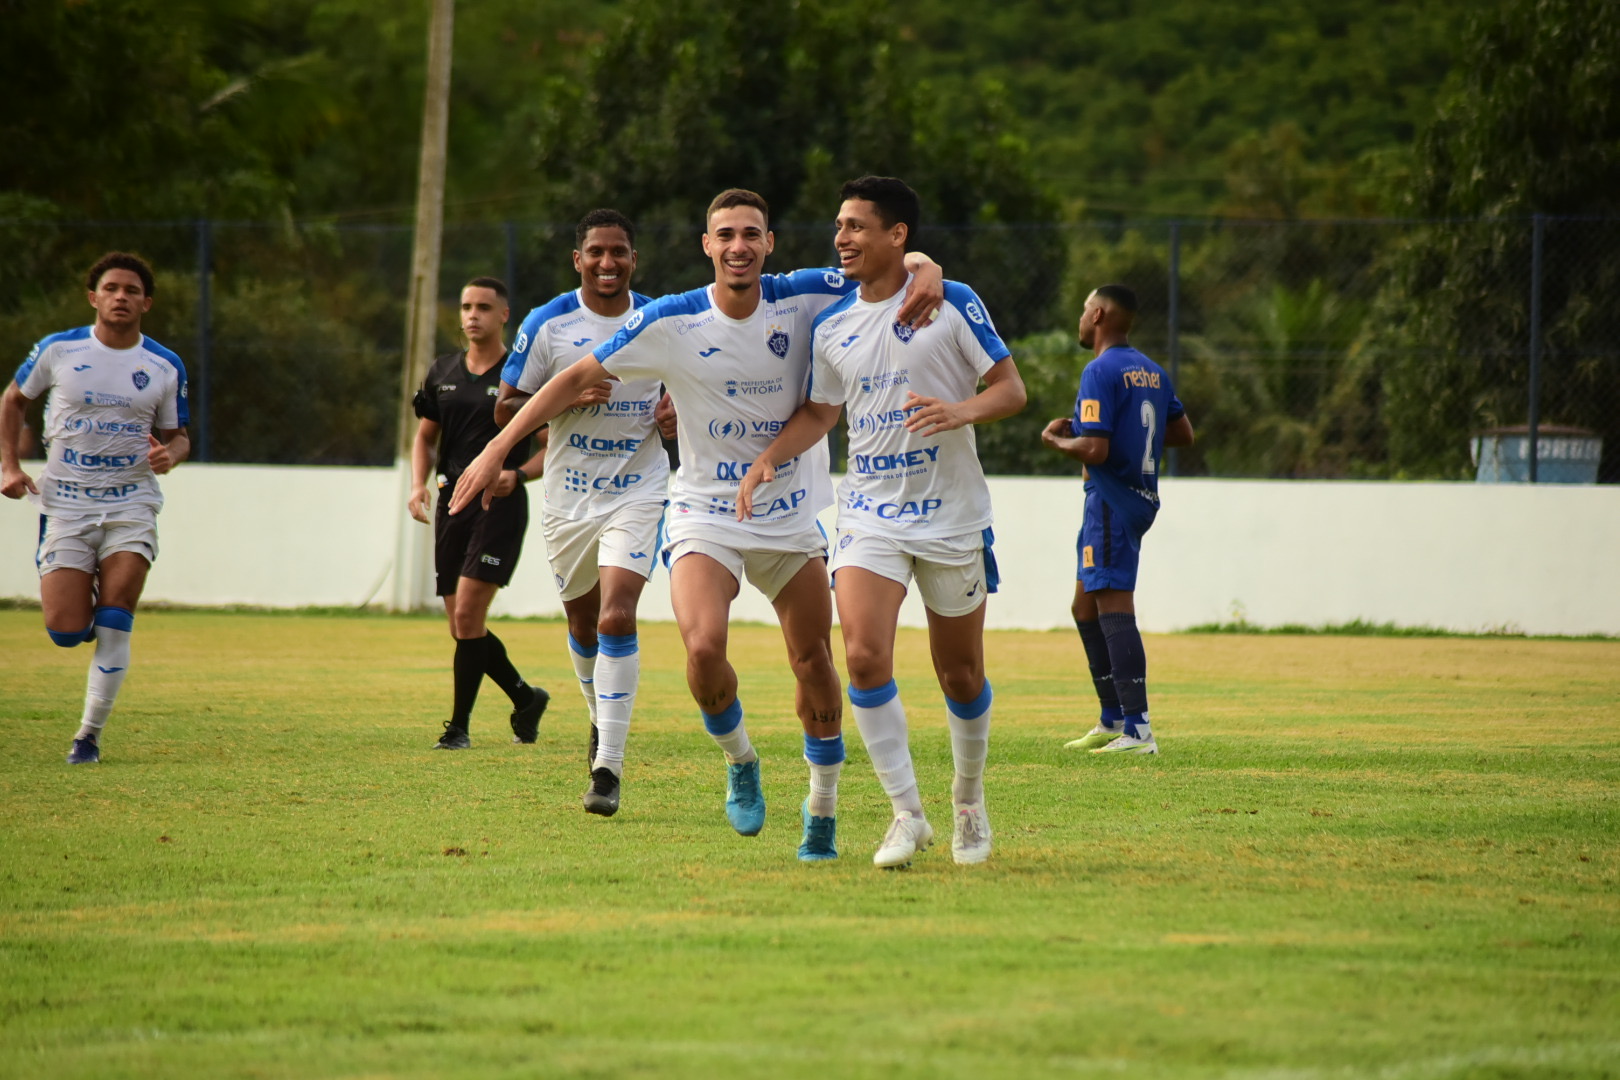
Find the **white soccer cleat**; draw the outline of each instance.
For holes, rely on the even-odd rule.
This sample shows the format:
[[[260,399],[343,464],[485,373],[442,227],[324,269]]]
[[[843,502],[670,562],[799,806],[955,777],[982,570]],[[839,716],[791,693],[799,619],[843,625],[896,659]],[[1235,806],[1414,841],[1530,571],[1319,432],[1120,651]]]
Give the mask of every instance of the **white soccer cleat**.
[[[933,840],[934,832],[927,820],[908,811],[902,811],[896,815],[873,858],[874,866],[889,869],[907,866],[917,852],[927,849]]]
[[[1158,754],[1158,748],[1155,738],[1151,733],[1145,738],[1122,735],[1103,746],[1090,750],[1090,753],[1102,755],[1111,754]]]
[[[1064,744],[1064,749],[1081,750],[1091,750],[1105,745],[1121,736],[1123,732],[1123,727],[1108,727],[1100,723],[1080,738],[1072,740]]]
[[[985,862],[990,855],[992,846],[991,831],[983,803],[959,803],[955,805],[955,817],[952,840],[952,853],[954,862],[959,865],[973,865]]]

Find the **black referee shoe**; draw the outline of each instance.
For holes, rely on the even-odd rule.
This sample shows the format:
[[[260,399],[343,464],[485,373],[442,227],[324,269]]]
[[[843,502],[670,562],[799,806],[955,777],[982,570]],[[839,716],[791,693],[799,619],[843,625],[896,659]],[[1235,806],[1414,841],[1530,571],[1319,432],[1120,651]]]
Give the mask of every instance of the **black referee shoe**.
[[[591,783],[583,793],[582,800],[585,812],[606,817],[612,817],[619,807],[620,797],[620,778],[606,767],[593,770]]]
[[[531,687],[533,695],[529,704],[512,712],[510,716],[510,723],[515,743],[532,744],[536,742],[540,720],[549,703],[549,695],[542,687]]]
[[[447,721],[444,725],[444,732],[433,748],[440,750],[457,750],[470,748],[470,740],[467,729],[456,727]]]

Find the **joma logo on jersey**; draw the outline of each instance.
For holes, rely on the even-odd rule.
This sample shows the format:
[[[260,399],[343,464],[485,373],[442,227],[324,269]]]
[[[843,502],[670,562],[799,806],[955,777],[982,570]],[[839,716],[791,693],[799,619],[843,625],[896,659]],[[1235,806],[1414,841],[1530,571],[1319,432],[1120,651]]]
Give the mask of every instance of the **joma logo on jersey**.
[[[857,454],[852,456],[851,463],[857,473],[866,474],[889,472],[901,469],[926,465],[936,461],[940,447],[935,445],[904,452],[885,454]]]
[[[1100,401],[1096,399],[1083,399],[1081,403],[1081,424],[1100,424]]]
[[[615,453],[632,453],[638,449],[643,440],[630,438],[618,439],[590,438],[582,434],[576,433],[569,436],[568,444],[570,448],[583,451]]]
[[[1121,371],[1121,377],[1125,384],[1133,387],[1159,389],[1161,384],[1159,373],[1136,369]]]

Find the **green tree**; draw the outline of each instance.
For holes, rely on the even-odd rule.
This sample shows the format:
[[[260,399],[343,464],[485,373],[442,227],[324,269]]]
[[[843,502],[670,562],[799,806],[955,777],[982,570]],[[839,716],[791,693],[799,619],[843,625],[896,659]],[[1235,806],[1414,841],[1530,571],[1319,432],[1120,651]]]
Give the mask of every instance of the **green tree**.
[[[1410,234],[1390,255],[1388,285],[1375,306],[1363,347],[1380,363],[1393,469],[1407,475],[1467,476],[1469,434],[1495,424],[1524,422],[1528,407],[1528,348],[1534,215],[1609,215],[1609,221],[1553,220],[1545,225],[1542,294],[1543,359],[1541,421],[1593,427],[1606,439],[1602,478],[1620,481],[1620,316],[1612,301],[1620,282],[1620,182],[1620,7],[1603,0],[1508,0],[1479,12],[1470,26],[1465,53],[1436,118],[1420,142],[1408,198],[1411,213],[1438,220]]]

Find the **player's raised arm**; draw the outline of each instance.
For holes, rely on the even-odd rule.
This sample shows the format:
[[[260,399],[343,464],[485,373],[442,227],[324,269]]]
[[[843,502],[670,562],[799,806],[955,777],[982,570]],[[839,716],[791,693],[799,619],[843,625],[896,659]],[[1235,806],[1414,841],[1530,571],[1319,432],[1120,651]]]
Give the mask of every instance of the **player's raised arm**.
[[[748,468],[741,480],[736,500],[738,521],[747,521],[752,515],[751,496],[757,486],[775,479],[775,465],[791,460],[807,451],[827,434],[837,422],[842,412],[842,406],[822,403],[807,400],[799,406],[776,437]]]
[[[915,328],[925,327],[935,320],[945,297],[942,267],[927,255],[916,251],[906,252],[903,262],[906,271],[913,275],[908,293],[896,315],[897,321]]]
[[[453,515],[466,507],[480,493],[484,493],[484,505],[488,507],[494,496],[490,489],[499,480],[505,458],[522,439],[570,407],[583,392],[610,377],[605,368],[592,356],[586,356],[558,374],[526,402],[502,431],[489,442],[457,479],[449,510]]]
[[[1027,391],[1010,355],[999,361],[984,374],[985,390],[960,402],[949,402],[932,397],[908,393],[906,407],[909,414],[904,425],[908,431],[926,436],[959,428],[969,424],[987,423],[1013,415],[1022,410],[1027,401]]]

